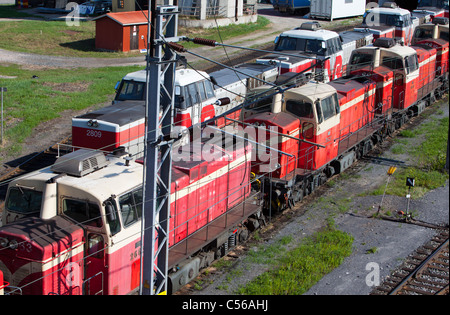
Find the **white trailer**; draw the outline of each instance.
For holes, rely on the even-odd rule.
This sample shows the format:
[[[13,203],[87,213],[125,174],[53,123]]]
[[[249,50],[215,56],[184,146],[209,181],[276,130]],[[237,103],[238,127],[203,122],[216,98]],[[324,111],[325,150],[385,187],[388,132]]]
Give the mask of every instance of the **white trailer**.
[[[342,18],[346,18],[350,17],[361,16],[365,13],[366,5],[366,0],[311,0],[310,14],[311,18],[315,18],[322,19],[331,20]]]

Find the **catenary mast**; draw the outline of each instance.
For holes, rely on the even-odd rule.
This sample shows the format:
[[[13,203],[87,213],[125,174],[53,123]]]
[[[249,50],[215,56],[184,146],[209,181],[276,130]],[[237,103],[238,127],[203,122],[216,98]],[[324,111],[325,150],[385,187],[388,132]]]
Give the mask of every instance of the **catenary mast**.
[[[173,122],[175,73],[177,57],[165,43],[170,42],[177,42],[178,6],[156,6],[156,0],[149,0],[149,15],[147,63],[146,122],[145,152],[144,157],[144,181],[141,247],[141,276],[140,295],[164,294],[167,290],[168,280],[168,250],[171,170],[172,158],[172,142],[170,138]]]

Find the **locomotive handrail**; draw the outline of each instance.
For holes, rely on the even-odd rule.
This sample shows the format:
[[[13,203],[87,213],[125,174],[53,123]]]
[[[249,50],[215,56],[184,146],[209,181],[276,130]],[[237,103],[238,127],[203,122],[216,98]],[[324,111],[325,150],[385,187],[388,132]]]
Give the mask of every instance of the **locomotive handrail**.
[[[265,145],[252,140],[233,134],[221,129],[211,126],[209,127],[211,128],[229,135],[240,138],[251,143],[255,144],[259,146],[265,147],[265,148],[276,152],[290,157],[294,157],[295,156],[290,154]]]
[[[1,290],[9,286],[11,284],[8,282],[4,281],[2,285],[0,285],[0,290]]]
[[[23,295],[22,289],[21,287],[13,286],[9,285],[9,282],[7,287],[4,287],[10,289],[10,292],[5,293],[5,295]]]
[[[316,146],[323,148],[327,147],[326,146],[312,142],[302,139],[298,138],[288,135],[275,131],[266,129],[267,128],[257,126],[247,123],[243,122],[233,119],[227,117],[223,117],[227,120],[229,120],[233,122],[249,126],[255,127],[255,128],[271,132],[271,133],[275,133],[284,137],[285,137],[310,144]]]
[[[246,47],[237,46],[226,44],[220,43],[213,40],[206,39],[200,38],[187,38],[187,41],[192,41],[192,42],[197,44],[215,47],[216,46],[220,46],[240,49],[253,51],[258,52],[267,53],[280,55],[297,58],[311,59],[316,60],[320,60],[319,58],[310,56],[304,56],[297,54],[284,53],[279,51],[271,51],[252,48]]]

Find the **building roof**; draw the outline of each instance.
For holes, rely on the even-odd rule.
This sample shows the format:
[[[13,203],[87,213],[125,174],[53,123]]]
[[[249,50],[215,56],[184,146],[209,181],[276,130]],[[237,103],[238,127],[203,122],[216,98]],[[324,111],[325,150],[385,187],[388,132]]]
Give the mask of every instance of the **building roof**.
[[[111,18],[111,19],[120,24],[123,26],[134,25],[147,24],[148,22],[148,10],[144,10],[146,11],[136,11],[120,12],[116,12],[112,13],[112,12],[106,14],[98,17],[93,20],[96,20],[101,19],[105,17]]]

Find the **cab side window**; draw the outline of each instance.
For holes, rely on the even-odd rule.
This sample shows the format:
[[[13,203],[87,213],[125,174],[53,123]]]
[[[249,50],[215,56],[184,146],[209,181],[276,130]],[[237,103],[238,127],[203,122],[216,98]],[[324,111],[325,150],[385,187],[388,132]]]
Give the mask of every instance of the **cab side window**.
[[[325,121],[332,117],[336,115],[335,108],[334,100],[333,96],[331,96],[326,98],[321,101],[322,111],[324,121]]]
[[[122,217],[123,225],[126,227],[136,222],[140,219],[142,215],[143,191],[142,187],[137,189],[123,195],[119,197],[120,212]]]
[[[200,103],[199,97],[199,93],[197,89],[197,84],[195,83],[190,83],[185,89],[185,100],[187,104],[187,107],[190,107],[196,104]]]

